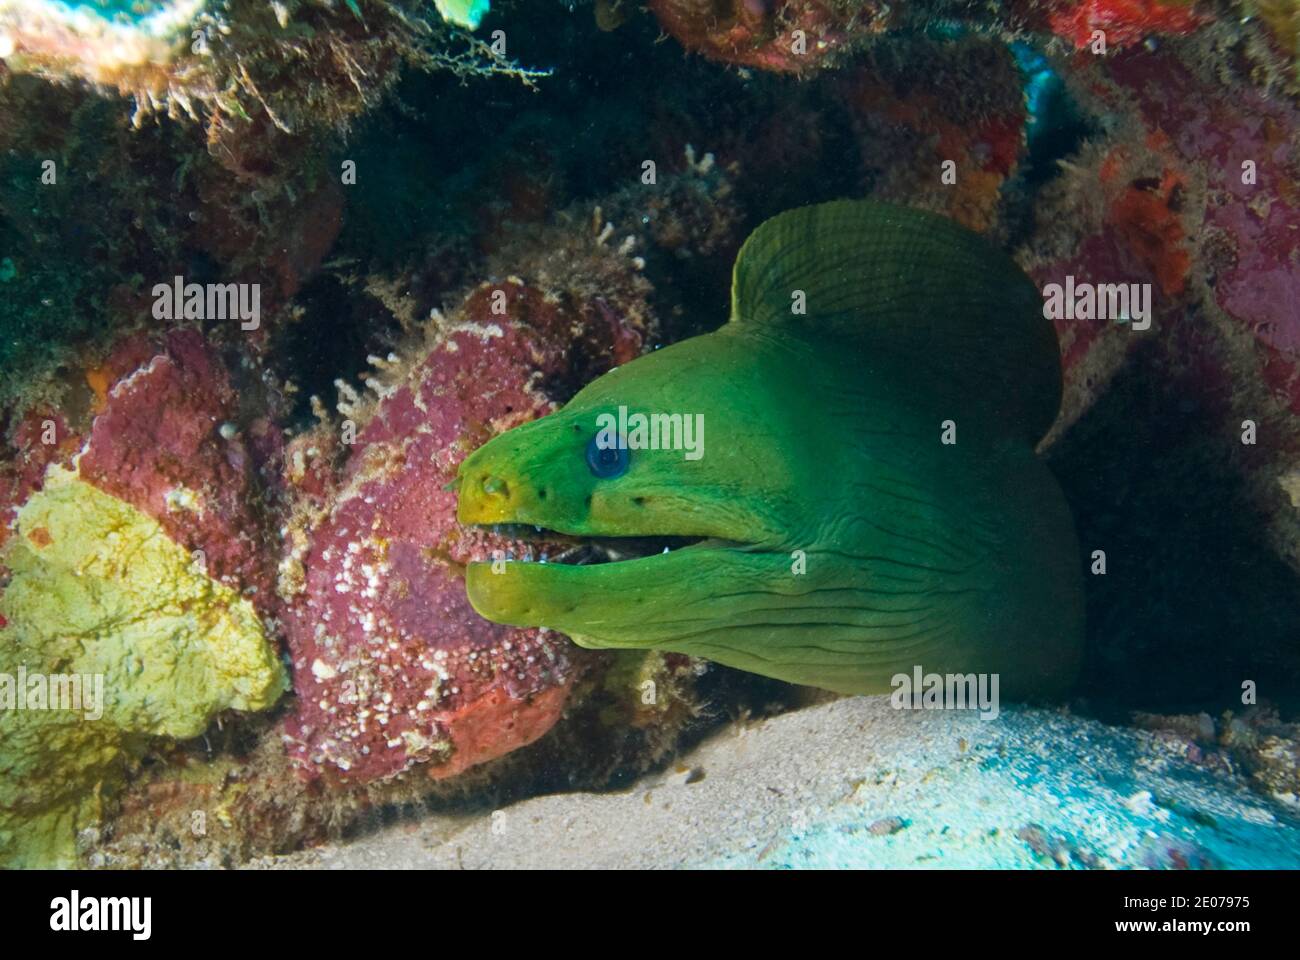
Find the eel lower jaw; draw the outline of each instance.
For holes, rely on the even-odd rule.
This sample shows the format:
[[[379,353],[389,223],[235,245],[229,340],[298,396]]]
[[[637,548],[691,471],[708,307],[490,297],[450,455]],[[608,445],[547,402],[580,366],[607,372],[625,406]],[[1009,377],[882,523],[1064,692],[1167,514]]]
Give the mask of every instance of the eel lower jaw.
[[[546,555],[521,549],[519,557],[471,562],[466,569],[466,589],[471,604],[480,615],[493,622],[522,627],[550,627],[572,635],[580,632],[574,628],[619,596],[625,597],[679,578],[682,570],[708,566],[730,554],[759,549],[753,544],[719,538],[667,537],[602,537],[580,538],[560,535],[564,546],[559,553]],[[543,529],[533,535],[554,543],[556,536]],[[510,525],[491,525],[500,533],[518,533]]]

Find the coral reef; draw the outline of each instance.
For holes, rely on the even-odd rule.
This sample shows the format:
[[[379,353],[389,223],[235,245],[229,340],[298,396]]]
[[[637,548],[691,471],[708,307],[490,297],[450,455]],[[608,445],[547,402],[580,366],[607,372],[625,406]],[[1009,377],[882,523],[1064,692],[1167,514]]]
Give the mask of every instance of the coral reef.
[[[300,583],[302,596],[292,600],[286,622],[300,706],[286,729],[292,751],[306,772],[367,780],[393,776],[417,762],[433,761],[435,773],[446,776],[501,755],[540,736],[558,719],[576,668],[565,643],[540,631],[506,631],[486,625],[468,608],[458,570],[471,550],[507,550],[506,539],[471,545],[459,537],[451,518],[454,493],[445,490],[456,464],[478,435],[548,412],[551,403],[537,387],[566,369],[565,342],[546,338],[543,311],[560,320],[538,292],[508,283],[478,291],[433,337],[428,354],[406,381],[378,387],[384,397],[365,418],[345,403],[346,428],[358,430],[338,491],[327,493],[328,515],[318,526],[292,534],[303,546],[286,571],[287,593]],[[311,456],[310,437],[294,446],[290,462]],[[503,308],[495,315],[490,305],[497,296]],[[550,328],[568,332],[571,321]]]
[[[19,454],[4,469],[6,537],[0,559],[6,576],[0,599],[0,664],[8,684],[0,724],[0,860],[22,866],[71,863],[78,831],[94,827],[107,802],[120,789],[127,766],[157,737],[194,738],[223,710],[260,711],[272,705],[288,684],[258,603],[267,599],[266,548],[255,501],[256,467],[230,419],[236,416],[234,392],[219,360],[194,333],[176,333],[160,345],[130,341],[102,366],[87,373],[91,426],[75,442],[63,418],[29,412],[12,431]]]
[[[888,28],[891,18],[890,5],[839,0],[732,0],[720,4],[709,0],[650,0],[649,5],[664,29],[688,49],[727,63],[785,73],[798,73],[829,65],[865,38]]]
[[[1300,384],[1295,3],[1289,0],[1220,5],[1163,0],[1025,0],[990,9],[952,0],[888,5],[840,0],[606,0],[572,6],[455,0],[422,6],[386,0],[66,5],[0,0],[0,421],[11,449],[0,464],[0,674],[104,676],[103,718],[43,710],[0,712],[0,859],[7,864],[231,865],[435,812],[458,824],[539,792],[622,785],[719,722],[806,703],[800,691],[673,654],[578,651],[564,636],[487,625],[464,603],[463,563],[574,544],[458,529],[447,484],[461,458],[492,434],[549,412],[610,366],[717,325],[739,239],[765,218],[795,205],[862,195],[942,212],[1007,247],[1040,287],[1075,280],[1152,285],[1151,328],[1100,318],[1060,319],[1066,411],[1043,446],[1071,498],[1086,553],[1104,547],[1111,574],[1088,577],[1089,656],[1075,709],[1153,731],[1159,762],[1256,789],[1268,811],[1296,797],[1294,570],[1300,568]],[[1123,849],[1043,807],[1016,811],[977,852],[1023,866],[1235,866],[1237,855],[1135,781],[1128,795],[1102,798]],[[886,802],[749,851],[762,865],[933,857],[938,823]],[[175,277],[261,284],[262,328],[244,333],[211,321],[189,329],[149,316],[150,285]],[[660,770],[645,808],[725,778],[700,755]],[[509,56],[459,29],[500,23],[509,33]],[[1235,792],[1214,819],[1258,843],[1233,812],[1247,801]],[[1254,679],[1276,707],[1239,708],[1242,681]],[[1029,781],[1004,765],[983,776],[999,783]],[[512,60],[557,66],[545,82]],[[287,640],[291,696],[276,651]],[[463,83],[488,72],[525,82]],[[322,403],[342,380],[337,410]]]
[[[1089,49],[1101,39],[1107,50],[1140,44],[1150,36],[1188,34],[1211,22],[1213,17],[1197,10],[1193,0],[1059,0],[1046,4],[1046,18],[1052,32],[1068,40],[1080,49]]]
[[[1188,760],[1211,770],[1243,774],[1259,790],[1292,808],[1300,809],[1300,724],[1282,722],[1276,708],[1271,706],[1252,706],[1238,712],[1226,711],[1217,722],[1204,712],[1197,715],[1156,715],[1139,713],[1134,718],[1134,726],[1162,734],[1183,751]]]
[[[887,49],[874,48],[839,79],[843,104],[850,110],[862,158],[862,175],[873,197],[909,203],[942,212],[974,231],[990,233],[999,223],[1004,185],[1015,173],[1025,149],[1026,105],[1015,60],[1005,44],[987,37],[967,36],[951,41],[900,38]]]
[[[188,31],[208,5],[207,0],[182,0],[138,5],[116,4],[73,6],[36,0],[6,0],[0,7],[0,55],[14,69],[47,71],[55,75],[78,74],[93,82],[110,83],[120,74],[169,61],[176,47],[184,46]]]
[[[182,275],[197,282],[212,279],[260,284],[263,328],[255,333],[233,332],[247,349],[281,323],[283,306],[315,272],[342,224],[343,193],[335,178],[325,176],[328,155],[277,134],[254,144],[235,137],[207,144],[201,130],[175,123],[132,130],[119,105],[79,90],[52,86],[30,77],[14,77],[0,88],[0,224],[0,249],[10,266],[0,301],[0,402],[6,405],[34,389],[55,389],[81,361],[74,353],[89,342],[105,351],[126,332],[147,327],[152,334],[167,322],[152,317],[149,290],[156,281]],[[169,185],[165,191],[129,173],[144,168]],[[231,331],[214,324],[206,331],[222,342],[232,339]]]
[[[136,124],[156,114],[248,128],[263,120],[285,133],[344,126],[376,101],[395,80],[403,64],[451,71],[461,75],[503,73],[527,80],[537,75],[499,56],[489,45],[470,36],[455,36],[441,23],[424,18],[418,5],[389,0],[351,0],[341,5],[310,0],[267,3],[262,0],[235,0],[220,4],[199,0],[176,0],[133,6],[122,4],[70,6],[45,0],[3,0],[0,4],[0,57],[11,70],[57,79],[78,79],[134,99]],[[475,27],[486,9],[486,0],[448,2],[438,4],[444,18],[464,26]]]
[[[1271,38],[1282,57],[1290,61],[1292,65],[1294,79],[1300,82],[1300,5],[1293,0],[1247,0],[1244,7],[1259,17],[1267,24]]]
[[[1234,326],[1249,333],[1262,349],[1264,381],[1293,413],[1300,413],[1300,389],[1297,385],[1296,356],[1300,348],[1300,326],[1293,308],[1300,291],[1300,195],[1295,186],[1300,175],[1300,109],[1284,102],[1267,100],[1244,87],[1214,89],[1186,65],[1167,55],[1118,58],[1109,74],[1125,95],[1133,97],[1150,137],[1171,166],[1158,189],[1166,194],[1194,177],[1204,194],[1204,209],[1199,211],[1197,260],[1210,268],[1213,302]],[[1186,232],[1176,223],[1165,223],[1143,210],[1133,220],[1147,219],[1143,243],[1156,267],[1158,283],[1170,294],[1181,291],[1190,257],[1181,249]]]
[[[1150,291],[1152,312],[1141,324],[1129,315],[1059,318],[1066,378],[1066,411],[1047,443],[1076,510],[1084,553],[1122,566],[1094,569],[1089,595],[1090,650],[1083,688],[1095,699],[1172,712],[1196,705],[1216,713],[1241,701],[1243,682],[1257,683],[1273,697],[1284,697],[1300,675],[1300,658],[1286,638],[1297,610],[1289,584],[1297,557],[1296,513],[1287,488],[1297,454],[1288,307],[1296,274],[1294,180],[1295,108],[1283,97],[1265,97],[1252,63],[1243,56],[1229,66],[1205,53],[1223,38],[1217,25],[1192,38],[1098,58],[1085,53],[1057,63],[1061,76],[1089,122],[1087,138],[1033,198],[1032,219],[1020,257],[1040,284],[1079,282],[1135,285]],[[1251,612],[1251,629],[1241,632],[1216,598],[1227,597]],[[1151,675],[1170,680],[1153,689]]]
[[[197,737],[212,712],[197,708],[188,725],[153,726],[123,740],[101,781],[115,815],[97,834],[95,863],[226,862],[335,834],[378,806],[432,795],[399,773],[415,764],[441,779],[477,766],[490,771],[472,783],[502,782],[510,770],[556,770],[600,784],[618,767],[654,762],[702,715],[690,691],[701,670],[686,658],[579,656],[561,636],[502,631],[469,615],[456,568],[466,558],[514,546],[508,536],[462,538],[452,520],[454,494],[442,489],[462,454],[490,431],[548,410],[601,370],[637,356],[657,329],[647,270],[668,276],[728,258],[740,239],[728,174],[711,157],[689,151],[654,191],[631,186],[541,224],[513,220],[492,229],[503,280],[474,287],[458,307],[420,322],[407,285],[371,279],[368,293],[400,316],[406,337],[393,357],[375,358],[366,401],[343,385],[342,417],[300,434],[282,451],[278,388],[254,357],[278,340],[181,330],[158,337],[127,336],[94,362],[66,354],[62,372],[21,389],[24,402],[45,406],[10,423],[19,452],[4,471],[5,504],[18,506],[38,490],[49,463],[79,464],[82,484],[143,514],[187,558],[202,550],[203,577],[252,606],[258,631],[274,626],[289,638],[299,699],[283,728],[268,722],[226,723],[227,734],[207,730],[203,744],[170,748],[147,732]],[[317,645],[315,609],[340,616],[338,648],[362,649],[375,624],[406,632],[407,644],[383,653],[356,703],[327,712],[320,699],[348,695],[362,671]],[[361,576],[370,560],[385,584],[408,597],[339,594],[334,576]],[[518,764],[484,764],[542,735],[564,712],[574,719],[560,738]],[[356,721],[366,708],[386,713],[390,703],[414,709],[424,726],[394,713],[391,726]],[[160,605],[183,600],[187,586],[161,576],[149,596]],[[159,759],[121,792],[122,774],[144,753]],[[280,524],[288,552],[276,577],[272,530]],[[42,444],[38,435],[47,415],[58,425],[58,444]],[[586,770],[565,760],[578,739],[585,743]],[[382,550],[382,559],[346,552],[354,540]],[[217,343],[233,361],[238,387],[217,355]],[[407,442],[398,435],[414,422],[426,424]],[[406,734],[401,751],[388,746],[400,726]],[[656,683],[660,697],[645,700],[644,682]],[[343,428],[356,429],[356,444],[343,444]],[[320,778],[333,787],[325,796],[311,786]],[[351,752],[337,742],[352,730]]]
[[[1035,250],[1036,277],[1045,282],[1070,275],[1152,285],[1155,326],[1147,344],[1161,355],[1162,377],[1190,391],[1242,471],[1249,471],[1257,505],[1270,516],[1275,545],[1294,564],[1300,563],[1296,517],[1291,495],[1300,443],[1300,375],[1300,343],[1293,306],[1300,291],[1300,196],[1296,195],[1300,110],[1283,100],[1268,100],[1240,80],[1210,75],[1168,50],[1153,53],[1124,53],[1081,73],[1075,89],[1096,111],[1111,110],[1126,119],[1108,146],[1095,146],[1066,175],[1060,189],[1045,201],[1040,217],[1071,216],[1073,250],[1058,258]],[[1066,376],[1085,377],[1095,392],[1146,334],[1096,319],[1064,325]],[[1256,425],[1265,438],[1259,443],[1243,442],[1248,422]],[[1052,208],[1064,198],[1070,209]]]
[[[1059,243],[1049,230],[1038,231],[1021,259],[1041,289],[1050,284],[1066,284],[1069,277],[1092,282],[1099,277],[1110,283],[1152,284],[1155,322],[1163,322],[1184,304],[1183,291],[1189,256],[1184,243],[1185,229],[1177,215],[1169,209],[1168,200],[1178,183],[1148,148],[1089,146],[1069,161],[1062,176],[1041,194],[1035,214],[1043,223],[1069,223],[1069,230]],[[1058,438],[1094,403],[1140,340],[1140,332],[1111,317],[1061,317],[1056,320],[1066,384],[1064,410],[1052,433]],[[1163,222],[1163,230],[1155,237],[1150,232]]]

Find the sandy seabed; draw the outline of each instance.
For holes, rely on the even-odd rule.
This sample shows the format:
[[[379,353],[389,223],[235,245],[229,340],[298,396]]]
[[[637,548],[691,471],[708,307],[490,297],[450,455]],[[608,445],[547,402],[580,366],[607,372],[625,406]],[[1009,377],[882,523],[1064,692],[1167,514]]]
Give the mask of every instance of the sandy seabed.
[[[628,792],[560,794],[534,798],[477,818],[437,816],[374,833],[351,842],[255,862],[253,868],[604,868],[759,867],[1045,868],[1300,867],[1300,812],[1290,801],[1262,796],[1237,775],[1189,760],[1186,742],[1160,734],[1113,727],[1062,712],[1005,706],[997,719],[983,720],[973,711],[896,711],[885,697],[841,699],[744,726],[727,728],[679,759],[669,770],[644,778]]]

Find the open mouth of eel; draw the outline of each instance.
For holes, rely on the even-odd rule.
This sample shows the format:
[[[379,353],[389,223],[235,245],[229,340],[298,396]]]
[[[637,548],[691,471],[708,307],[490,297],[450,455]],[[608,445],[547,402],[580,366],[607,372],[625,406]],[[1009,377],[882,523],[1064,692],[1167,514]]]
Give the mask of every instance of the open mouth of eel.
[[[506,550],[504,559],[508,561],[578,566],[617,563],[693,549],[741,549],[750,545],[739,541],[700,536],[670,536],[634,535],[616,537],[606,536],[574,536],[531,524],[506,522],[475,526],[513,543],[514,547]]]

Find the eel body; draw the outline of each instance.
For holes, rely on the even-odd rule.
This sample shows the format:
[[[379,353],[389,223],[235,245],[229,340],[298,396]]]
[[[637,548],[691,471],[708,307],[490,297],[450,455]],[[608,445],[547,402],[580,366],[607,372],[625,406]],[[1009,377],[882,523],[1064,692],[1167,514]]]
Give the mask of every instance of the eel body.
[[[483,562],[467,568],[467,590],[476,611],[496,623],[553,628],[593,648],[652,648],[689,654],[767,676],[850,694],[888,693],[898,673],[997,674],[1003,697],[1059,696],[1078,673],[1083,633],[1082,571],[1072,520],[1059,486],[1034,449],[1057,415],[1062,386],[1057,340],[1037,289],[1009,258],[979,237],[934,214],[864,201],[839,201],[786,212],[766,222],[749,237],[735,264],[730,320],[717,330],[650,353],[592,382],[558,412],[491,439],[462,463],[458,474],[461,523],[529,525],[606,544],[674,543],[677,547],[606,563]]]

